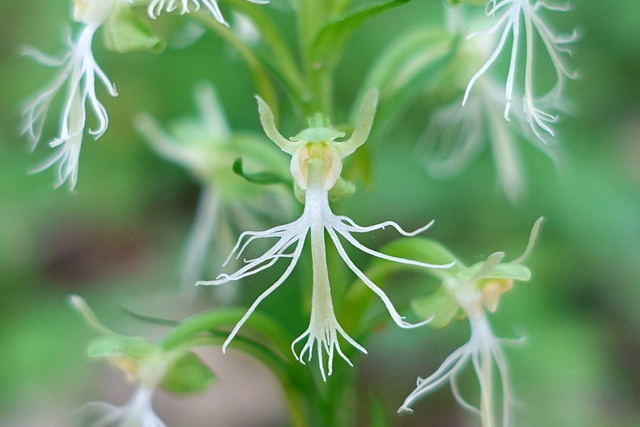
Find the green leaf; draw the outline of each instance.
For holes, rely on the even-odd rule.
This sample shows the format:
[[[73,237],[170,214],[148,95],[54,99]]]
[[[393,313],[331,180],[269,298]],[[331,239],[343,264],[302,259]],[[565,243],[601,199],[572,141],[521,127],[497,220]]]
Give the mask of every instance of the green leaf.
[[[216,378],[215,374],[211,371],[209,367],[203,362],[192,352],[187,352],[172,364],[163,378],[161,385],[165,390],[178,394],[199,392],[207,389]]]
[[[142,359],[150,356],[159,351],[159,348],[150,343],[145,337],[130,337],[115,335],[106,335],[97,338],[91,341],[88,348],[88,356],[92,358],[108,358],[116,356],[127,356],[136,359]]]
[[[212,310],[195,314],[181,322],[160,340],[159,345],[167,351],[178,348],[188,343],[197,336],[203,333],[210,333],[220,328],[226,328],[234,326],[246,314],[246,309],[232,308],[217,308]],[[245,329],[251,329],[263,336],[272,343],[283,354],[290,355],[290,344],[292,339],[281,326],[270,317],[257,311],[246,320]]]
[[[243,164],[243,160],[241,156],[237,157],[232,166],[233,172],[250,182],[253,183],[265,185],[274,184],[282,184],[291,185],[291,182],[278,175],[274,173],[269,172],[247,173],[244,171]]]
[[[379,56],[360,89],[359,98],[361,99],[370,88],[374,87],[378,88],[380,95],[379,107],[376,116],[376,129],[381,130],[395,123],[398,115],[404,111],[411,102],[428,91],[438,80],[447,66],[455,56],[456,48],[459,38],[443,30],[422,30],[404,34],[392,44]],[[352,117],[357,113],[352,110]]]
[[[416,314],[423,319],[433,318],[428,325],[435,328],[442,328],[448,325],[456,316],[460,309],[453,296],[441,286],[436,291],[432,292],[429,296],[413,300],[412,307]]]
[[[475,281],[490,277],[495,268],[499,265],[500,261],[504,258],[505,254],[504,252],[499,251],[491,254],[485,261],[479,262],[474,264],[465,271],[463,276],[466,280]]]
[[[121,308],[125,313],[137,319],[154,324],[158,324],[168,326],[176,326],[180,323],[174,320],[145,315],[139,314],[125,308]]]
[[[383,3],[365,7],[327,25],[321,30],[314,43],[312,49],[312,57],[316,60],[327,60],[331,65],[338,59],[346,42],[351,34],[368,19],[387,10],[407,4],[411,0],[391,0]]]
[[[389,425],[385,414],[384,407],[381,401],[378,397],[371,395],[369,398],[369,421],[368,425],[371,427],[386,427]]]
[[[142,50],[148,50],[161,51],[164,47],[164,42],[152,32],[145,22],[130,8],[128,4],[123,4],[116,7],[115,11],[111,14],[103,26],[103,31],[105,44],[108,49],[120,53],[124,53]]]

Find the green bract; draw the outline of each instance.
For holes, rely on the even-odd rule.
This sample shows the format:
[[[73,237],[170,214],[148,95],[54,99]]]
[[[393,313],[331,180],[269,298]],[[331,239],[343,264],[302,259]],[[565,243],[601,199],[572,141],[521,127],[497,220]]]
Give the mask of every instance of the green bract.
[[[169,350],[160,345],[154,344],[145,338],[119,335],[104,327],[83,299],[77,296],[71,296],[70,301],[83,316],[92,328],[103,334],[91,341],[88,347],[88,356],[92,358],[106,359],[112,364],[122,370],[131,382],[148,389],[153,390],[159,385],[171,392],[178,393],[184,393],[202,391],[216,378],[213,372],[193,353],[187,349],[188,342]]]
[[[126,2],[124,3],[116,2],[115,9],[109,16],[103,25],[103,31],[106,48],[119,53],[124,53],[142,50],[152,50],[158,52],[164,49],[165,45],[164,41],[152,32],[146,22],[139,17],[130,7]]]
[[[337,138],[345,137],[345,132],[340,132],[332,128],[321,127],[323,128],[308,128],[302,131],[295,136],[289,139],[294,142],[311,143],[331,142]]]
[[[432,318],[428,325],[435,328],[442,328],[446,326],[460,313],[460,309],[454,297],[442,287],[439,287],[427,297],[414,299],[412,302],[412,308],[419,317],[426,319]]]
[[[180,394],[198,392],[206,390],[216,378],[215,374],[211,371],[209,367],[205,364],[192,352],[186,352],[175,360],[169,367],[161,382],[161,386],[166,390],[171,392]]]

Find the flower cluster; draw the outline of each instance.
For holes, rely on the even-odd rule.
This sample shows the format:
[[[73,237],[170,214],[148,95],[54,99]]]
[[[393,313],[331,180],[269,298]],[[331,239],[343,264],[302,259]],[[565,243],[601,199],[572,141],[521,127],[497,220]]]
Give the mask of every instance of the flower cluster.
[[[329,127],[308,128],[289,140],[285,139],[276,129],[273,114],[267,104],[258,97],[261,123],[268,137],[284,151],[292,156],[290,168],[296,184],[304,193],[304,209],[300,218],[293,222],[262,231],[242,233],[229,257],[240,257],[249,244],[259,239],[277,238],[276,243],[262,255],[253,259],[245,260],[245,265],[233,273],[220,275],[216,280],[198,282],[199,285],[219,285],[244,278],[263,271],[282,259],[290,259],[290,263],[278,280],[274,283],[255,300],[241,320],[237,323],[224,344],[225,348],[257,306],[288,278],[300,258],[307,236],[310,235],[313,271],[312,307],[309,327],[291,345],[296,358],[303,363],[313,357],[314,348],[317,352],[318,364],[323,378],[331,374],[333,360],[335,353],[351,364],[338,342],[339,335],[359,351],[366,352],[364,348],[348,335],[339,324],[334,313],[326,259],[325,230],[342,259],[353,273],[360,279],[381,299],[394,322],[400,327],[411,328],[425,323],[412,324],[399,314],[385,292],[368,278],[352,261],[341,242],[340,237],[367,254],[390,261],[430,268],[445,268],[451,265],[434,265],[383,254],[365,246],[353,237],[353,233],[361,233],[379,230],[389,225],[405,236],[411,236],[426,230],[431,223],[413,232],[405,232],[396,223],[389,221],[366,227],[360,226],[348,217],[334,214],[329,205],[329,193],[340,179],[343,158],[353,153],[368,137],[372,124],[377,102],[377,91],[371,91],[365,98],[354,132],[347,141],[338,141],[344,134]],[[297,343],[307,340],[299,353],[294,349]],[[326,370],[322,352],[327,354]]]

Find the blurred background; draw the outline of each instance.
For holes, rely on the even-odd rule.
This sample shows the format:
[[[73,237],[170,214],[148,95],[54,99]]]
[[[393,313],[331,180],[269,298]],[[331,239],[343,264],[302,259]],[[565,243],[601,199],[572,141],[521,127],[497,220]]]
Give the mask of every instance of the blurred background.
[[[53,71],[19,55],[22,47],[29,44],[48,53],[59,53],[70,15],[70,2],[0,0],[0,159],[0,426],[73,426],[74,412],[87,400],[101,400],[123,405],[130,390],[119,373],[102,363],[90,363],[84,354],[93,333],[65,301],[69,293],[81,294],[109,327],[127,335],[159,336],[166,329],[139,323],[121,309],[178,320],[215,304],[215,299],[178,291],[177,262],[198,200],[199,186],[184,170],[157,157],[131,127],[131,117],[147,110],[162,123],[194,113],[193,88],[201,80],[214,82],[232,127],[258,131],[251,78],[237,55],[214,35],[206,34],[188,48],[118,55],[106,51],[99,36],[94,43],[95,57],[120,91],[118,98],[101,97],[112,119],[108,132],[97,141],[84,139],[77,190],[53,189],[53,172],[27,173],[49,154],[45,143],[32,152],[19,133],[19,112],[24,100],[49,81]],[[510,204],[498,188],[492,158],[487,150],[464,172],[451,181],[434,181],[416,159],[415,146],[427,123],[416,113],[371,146],[373,178],[339,208],[362,225],[391,219],[410,229],[436,218],[428,236],[440,240],[470,264],[503,249],[512,260],[523,251],[533,221],[543,214],[546,218],[538,244],[528,263],[535,274],[530,282],[520,284],[505,296],[491,323],[500,337],[527,337],[523,344],[506,349],[517,398],[516,426],[640,426],[640,82],[640,9],[635,2],[573,0],[571,13],[554,13],[553,26],[567,30],[576,27],[582,35],[570,60],[582,77],[568,85],[572,111],[558,126],[563,153],[558,164],[524,141],[519,147],[526,169],[527,191],[521,202]],[[395,410],[414,386],[416,376],[426,376],[468,336],[467,324],[451,325],[449,332],[425,329],[409,332],[389,328],[374,335],[366,345],[370,353],[362,359],[358,374],[362,396],[378,395],[392,426],[470,426],[478,423],[457,407],[446,387],[416,405],[414,415],[395,416]],[[169,426],[278,426],[287,424],[286,409],[275,378],[247,357],[214,349],[201,354],[221,378],[207,393],[187,398],[160,393],[154,407]],[[362,72],[401,25],[440,25],[443,11],[439,1],[418,1],[369,22],[356,34],[338,71],[338,105],[349,107]],[[282,311],[291,292],[275,293],[265,310]],[[244,284],[256,287],[238,291],[240,303],[263,287],[262,279]],[[181,26],[187,20],[167,17],[156,24],[161,27]],[[274,15],[287,22],[287,7],[274,0]],[[374,246],[394,236],[386,232]]]

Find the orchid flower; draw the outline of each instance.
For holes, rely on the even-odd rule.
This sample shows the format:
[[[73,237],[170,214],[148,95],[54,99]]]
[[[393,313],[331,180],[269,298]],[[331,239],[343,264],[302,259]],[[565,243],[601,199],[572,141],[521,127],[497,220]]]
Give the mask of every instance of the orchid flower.
[[[467,39],[500,33],[496,46],[484,64],[473,76],[468,83],[463,100],[463,105],[465,105],[476,82],[493,64],[502,52],[510,36],[512,40],[510,57],[505,89],[504,118],[509,119],[514,96],[518,65],[521,61],[520,56],[520,46],[524,42],[524,84],[522,92],[522,111],[526,121],[534,133],[540,140],[544,141],[542,132],[554,136],[553,124],[558,118],[542,108],[548,104],[556,104],[567,78],[575,78],[576,74],[569,70],[562,56],[571,52],[566,45],[577,40],[577,32],[564,36],[555,34],[540,14],[540,10],[563,11],[569,10],[568,5],[552,5],[543,0],[490,0],[485,7],[485,14],[492,18],[497,17],[496,23],[487,30],[475,32],[468,35]],[[555,86],[545,96],[539,97],[534,88],[534,38],[539,38],[542,42],[556,74]]]
[[[82,413],[89,414],[93,420],[89,422],[92,427],[166,427],[166,424],[154,413],[151,402],[154,390],[141,387],[137,387],[128,403],[122,406],[118,406],[103,402],[90,402],[84,405],[81,409]]]
[[[78,411],[92,427],[166,427],[165,423],[154,413],[152,406],[152,396],[172,363],[182,354],[180,349],[168,353],[139,337],[127,337],[119,335],[104,326],[82,297],[72,294],[69,298],[70,304],[79,312],[87,323],[102,336],[94,340],[89,349],[90,357],[107,359],[115,366],[121,369],[136,387],[128,403],[122,406],[118,406],[103,402],[90,402],[82,406]]]
[[[217,21],[224,25],[228,26],[227,22],[224,18],[217,3],[217,0],[179,0],[181,4],[181,9],[180,13],[183,14],[193,11],[197,11],[201,8],[200,1],[208,9]],[[153,19],[156,19],[163,11],[168,12],[172,12],[178,8],[178,0],[151,0],[147,10],[148,15]],[[267,4],[270,0],[246,0],[252,3],[259,4]]]
[[[502,106],[505,101],[504,94],[491,76],[484,76],[476,83],[476,91],[470,95],[464,108],[460,108],[457,100],[434,114],[432,119],[422,139],[429,144],[426,150],[425,167],[436,177],[449,177],[468,165],[478,154],[486,143],[490,144],[497,172],[497,178],[499,185],[511,201],[517,201],[521,196],[525,187],[522,166],[516,145],[518,139],[523,137],[547,153],[553,154],[549,145],[543,143],[530,131],[523,113],[517,109],[512,114],[512,119],[508,122],[501,117]],[[514,100],[515,105],[520,103]]]
[[[84,130],[87,128],[87,107],[92,111],[97,121],[97,127],[88,131],[96,139],[103,135],[109,124],[107,111],[96,95],[96,81],[100,82],[111,96],[117,96],[116,88],[96,62],[92,52],[92,42],[95,32],[107,19],[113,10],[118,0],[74,0],[74,19],[84,25],[77,40],[68,37],[68,51],[59,58],[51,57],[31,48],[27,49],[25,53],[44,65],[60,68],[57,76],[49,87],[35,96],[28,104],[23,112],[24,123],[22,133],[29,135],[34,149],[42,136],[43,129],[52,101],[66,84],[66,93],[59,125],[60,129],[57,137],[50,141],[49,145],[58,151],[33,171],[37,172],[57,164],[57,187],[68,181],[70,189],[74,189],[77,182],[79,158]]]
[[[459,269],[455,275],[450,275],[443,283],[444,290],[455,302],[452,318],[460,311],[468,318],[471,329],[471,336],[468,342],[449,355],[436,371],[427,378],[418,378],[416,388],[405,400],[398,412],[412,412],[411,407],[415,402],[447,382],[450,383],[454,397],[462,407],[480,416],[483,427],[492,427],[498,425],[505,427],[512,425],[511,408],[514,398],[509,379],[508,365],[501,344],[507,341],[496,337],[491,329],[486,311],[495,312],[501,295],[513,288],[513,280],[529,280],[531,273],[522,263],[531,250],[538,234],[542,217],[534,224],[527,247],[519,258],[509,263],[501,263],[505,254],[501,252],[492,253],[485,261],[469,267],[463,267],[460,262],[456,264]],[[480,388],[479,408],[472,405],[461,394],[457,380],[462,371],[470,362],[473,366]],[[496,402],[495,371],[496,367],[502,395]],[[501,417],[496,416],[497,407],[501,408]],[[499,417],[501,422],[496,424]]]
[[[329,127],[314,127],[306,129],[289,140],[283,137],[276,128],[272,111],[261,98],[257,97],[261,123],[267,136],[284,151],[292,156],[290,170],[297,186],[304,194],[304,211],[298,220],[263,231],[242,233],[226,262],[234,256],[238,258],[253,241],[264,239],[277,239],[273,246],[257,258],[245,260],[245,265],[231,274],[222,274],[215,280],[198,282],[197,285],[220,285],[256,274],[270,267],[283,258],[290,260],[283,274],[253,302],[246,313],[235,326],[223,346],[224,350],[259,304],[279,287],[290,275],[300,258],[306,239],[310,235],[313,271],[312,306],[309,327],[291,344],[292,351],[297,360],[303,363],[310,361],[315,349],[321,374],[326,381],[326,375],[331,375],[333,360],[336,353],[350,365],[350,361],[340,347],[339,336],[361,352],[366,353],[365,349],[351,337],[340,325],[334,313],[326,258],[325,231],[329,236],[340,256],[352,272],[381,299],[394,322],[402,328],[414,328],[429,321],[414,324],[408,323],[398,312],[385,292],[368,278],[354,263],[346,252],[340,237],[367,254],[390,261],[430,268],[445,268],[451,265],[435,265],[386,255],[365,246],[354,238],[353,234],[374,231],[390,226],[404,236],[412,236],[426,230],[433,222],[413,232],[406,232],[394,222],[389,221],[366,227],[360,226],[348,217],[334,214],[329,205],[329,191],[338,186],[343,160],[366,141],[372,125],[377,102],[377,91],[373,90],[365,98],[352,136],[347,141],[335,141],[346,135]],[[300,352],[296,352],[296,344],[304,342]],[[323,353],[327,354],[326,370]]]
[[[192,228],[186,241],[180,265],[180,282],[183,289],[193,289],[193,284],[202,274],[206,262],[213,251],[212,241],[216,241],[215,252],[222,250],[219,256],[223,261],[233,244],[233,238],[229,235],[229,209],[238,205],[245,211],[258,209],[256,201],[265,202],[264,191],[258,193],[256,185],[233,173],[230,165],[240,156],[245,164],[265,166],[275,171],[285,173],[285,166],[276,147],[265,145],[263,139],[248,133],[232,132],[212,85],[202,83],[196,87],[195,98],[199,113],[197,119],[183,119],[171,124],[169,131],[165,131],[149,114],[140,114],[135,120],[135,127],[160,156],[185,168],[193,175],[202,189]],[[279,205],[280,211],[288,209],[284,206]],[[273,206],[272,200],[265,204]],[[274,194],[270,191],[267,196]]]

